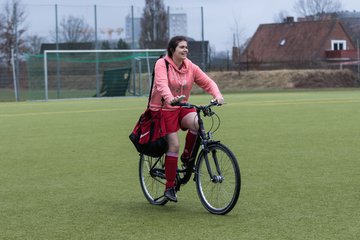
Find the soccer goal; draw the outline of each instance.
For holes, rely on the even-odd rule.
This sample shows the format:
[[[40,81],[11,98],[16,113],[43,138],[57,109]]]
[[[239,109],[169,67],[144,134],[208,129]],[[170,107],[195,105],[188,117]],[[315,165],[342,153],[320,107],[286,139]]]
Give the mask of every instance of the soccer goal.
[[[148,49],[144,50],[46,50],[42,56],[42,64],[39,56],[32,56],[28,57],[29,99],[42,99],[47,100],[52,99],[75,98],[104,97],[127,96],[137,96],[146,95],[149,91],[152,70],[155,62],[159,56],[166,52],[162,49]],[[43,67],[42,72],[39,68]],[[43,71],[43,77],[40,76]]]

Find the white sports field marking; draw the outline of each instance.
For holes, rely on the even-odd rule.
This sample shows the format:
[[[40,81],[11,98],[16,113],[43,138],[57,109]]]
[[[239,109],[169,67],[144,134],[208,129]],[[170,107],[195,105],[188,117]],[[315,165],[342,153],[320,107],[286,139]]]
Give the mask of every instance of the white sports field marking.
[[[277,100],[261,101],[245,102],[229,103],[229,105],[233,105],[252,106],[265,106],[286,105],[296,105],[317,104],[335,104],[356,103],[360,103],[360,99],[299,99],[295,100]]]
[[[248,106],[261,106],[294,105],[318,104],[339,104],[356,103],[360,103],[360,98],[351,98],[337,99],[331,98],[327,99],[305,99],[283,100],[256,101],[250,102],[244,102],[228,103],[227,106],[235,105]],[[140,107],[124,108],[119,107],[119,108],[96,109],[86,110],[76,110],[62,111],[40,112],[14,113],[4,114],[0,113],[0,117],[11,117],[34,116],[45,115],[64,114],[85,113],[108,112],[124,111],[139,110],[145,110],[145,107]]]
[[[22,113],[4,114],[0,114],[0,117],[9,117],[28,116],[49,115],[62,114],[84,113],[88,113],[105,112],[125,111],[134,110],[145,110],[145,108],[144,107],[140,108],[141,107],[135,108],[117,108],[101,109],[83,110],[63,111],[42,112],[34,112]]]

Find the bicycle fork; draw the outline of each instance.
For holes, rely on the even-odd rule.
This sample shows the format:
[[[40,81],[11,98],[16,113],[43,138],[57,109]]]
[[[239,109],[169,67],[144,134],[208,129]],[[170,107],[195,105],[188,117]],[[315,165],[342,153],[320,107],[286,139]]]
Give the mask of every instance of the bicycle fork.
[[[224,179],[221,172],[216,152],[216,149],[214,149],[210,150],[208,146],[211,135],[207,136],[205,131],[203,122],[200,116],[199,117],[200,113],[198,110],[197,115],[198,113],[198,118],[199,130],[198,134],[202,140],[202,141],[201,145],[204,152],[204,157],[208,173],[211,181],[215,183],[221,183]],[[213,170],[209,161],[208,155],[212,153],[212,158],[214,162],[214,164],[216,168],[217,175],[213,173]],[[200,141],[199,143],[198,147],[200,145]]]
[[[224,179],[223,175],[222,177],[222,172],[221,172],[217,156],[216,149],[212,149],[214,150],[205,150],[204,157],[207,169],[210,179],[213,183],[222,183]],[[215,175],[211,166],[209,157],[207,156],[210,154],[211,154],[216,170]]]

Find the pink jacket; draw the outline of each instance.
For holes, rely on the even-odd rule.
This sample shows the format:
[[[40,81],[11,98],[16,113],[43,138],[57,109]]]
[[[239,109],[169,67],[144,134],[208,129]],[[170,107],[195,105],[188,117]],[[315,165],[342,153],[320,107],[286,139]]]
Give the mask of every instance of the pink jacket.
[[[176,96],[185,95],[186,97],[184,101],[188,101],[193,84],[196,83],[200,87],[210,94],[215,98],[221,98],[222,96],[215,82],[206,75],[196,64],[192,63],[189,59],[186,58],[180,71],[171,58],[166,56],[158,60],[155,65],[155,73],[154,84],[150,104],[150,110],[156,111],[160,109],[162,105],[162,97],[165,101],[163,110],[170,110],[175,109],[180,107],[176,106],[172,106],[168,103]],[[169,62],[169,66],[168,73],[165,64],[164,58]]]

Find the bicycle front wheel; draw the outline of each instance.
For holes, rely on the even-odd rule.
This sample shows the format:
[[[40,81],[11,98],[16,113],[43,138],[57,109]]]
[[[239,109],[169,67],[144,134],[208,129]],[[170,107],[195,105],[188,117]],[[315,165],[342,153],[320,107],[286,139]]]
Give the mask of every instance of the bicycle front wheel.
[[[139,175],[141,188],[146,198],[151,204],[156,205],[162,205],[166,204],[168,200],[164,195],[165,185],[166,181],[165,179],[164,160],[164,156],[158,158],[154,158],[146,155],[141,154],[139,164]]]
[[[199,197],[203,205],[209,212],[214,214],[223,215],[231,211],[236,204],[240,194],[241,184],[241,179],[240,170],[235,156],[227,147],[222,144],[217,142],[209,145],[207,150],[202,150],[199,155],[196,166],[195,176],[197,191]]]

